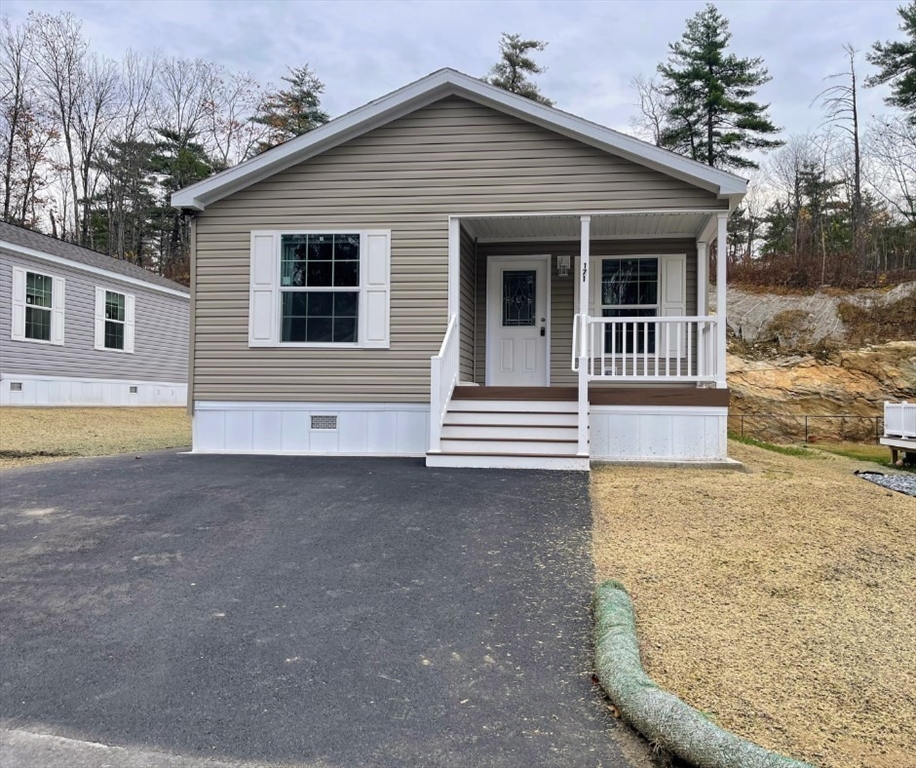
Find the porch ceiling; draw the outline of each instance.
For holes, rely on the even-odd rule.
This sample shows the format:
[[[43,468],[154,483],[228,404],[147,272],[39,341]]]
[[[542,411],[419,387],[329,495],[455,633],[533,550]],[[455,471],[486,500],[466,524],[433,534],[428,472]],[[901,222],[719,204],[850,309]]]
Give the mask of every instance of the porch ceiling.
[[[658,238],[671,238],[676,237],[697,238],[717,211],[673,211],[664,212],[545,214],[474,217],[461,217],[461,223],[471,236],[481,241],[554,240],[579,240],[581,215],[589,215],[591,219],[591,239]]]

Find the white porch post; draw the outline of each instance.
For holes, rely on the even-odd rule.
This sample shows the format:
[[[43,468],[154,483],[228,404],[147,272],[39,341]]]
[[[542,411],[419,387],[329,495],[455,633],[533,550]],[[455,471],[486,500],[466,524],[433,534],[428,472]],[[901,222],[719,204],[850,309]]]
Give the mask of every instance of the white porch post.
[[[460,218],[450,216],[448,226],[448,314],[446,321],[450,320],[451,316],[459,312],[460,268]]]
[[[716,383],[717,388],[726,388],[726,291],[727,269],[727,213],[718,213],[717,218],[717,296],[716,351],[717,356]]]
[[[698,240],[696,244],[697,254],[697,293],[696,316],[708,316],[708,292],[709,288],[708,279],[709,266],[707,242]],[[711,329],[708,324],[703,324],[702,327],[698,326],[697,333],[697,375],[707,375],[710,364],[707,352],[711,342],[709,336]]]
[[[586,338],[589,329],[587,318],[589,309],[590,261],[590,216],[581,216],[580,221],[580,267],[579,304],[577,321],[581,323],[578,336],[581,347],[577,350],[578,360],[578,443],[577,453],[581,456],[589,456],[589,416],[588,385],[589,379],[587,351],[589,342]]]

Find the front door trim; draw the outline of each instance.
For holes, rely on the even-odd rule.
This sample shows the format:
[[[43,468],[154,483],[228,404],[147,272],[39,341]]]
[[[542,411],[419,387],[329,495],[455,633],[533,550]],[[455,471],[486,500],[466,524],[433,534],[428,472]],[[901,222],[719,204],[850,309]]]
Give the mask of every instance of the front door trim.
[[[545,326],[546,330],[545,371],[543,386],[550,386],[551,352],[551,276],[552,258],[550,254],[526,254],[507,256],[491,256],[487,258],[486,309],[486,385],[493,386],[493,371],[496,352],[494,342],[501,315],[493,310],[494,290],[501,296],[502,284],[496,277],[500,266],[512,265],[518,262],[530,262],[541,261],[545,264],[546,284]]]

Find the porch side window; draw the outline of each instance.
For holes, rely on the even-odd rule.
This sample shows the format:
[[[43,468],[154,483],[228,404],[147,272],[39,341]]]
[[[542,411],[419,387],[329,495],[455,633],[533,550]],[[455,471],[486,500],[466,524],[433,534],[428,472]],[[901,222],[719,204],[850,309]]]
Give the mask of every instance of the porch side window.
[[[51,332],[53,293],[52,287],[53,277],[27,271],[26,276],[25,307],[25,338],[42,341],[51,341]]]
[[[657,317],[659,313],[659,258],[629,258],[619,259],[607,258],[602,260],[600,295],[602,316],[611,318],[624,317],[634,318],[647,317]],[[605,329],[605,352],[610,353],[644,353],[655,354],[656,332],[655,324],[644,325],[637,322],[607,325]]]
[[[357,343],[360,296],[360,235],[356,233],[281,234],[280,277],[281,342],[332,343]]]

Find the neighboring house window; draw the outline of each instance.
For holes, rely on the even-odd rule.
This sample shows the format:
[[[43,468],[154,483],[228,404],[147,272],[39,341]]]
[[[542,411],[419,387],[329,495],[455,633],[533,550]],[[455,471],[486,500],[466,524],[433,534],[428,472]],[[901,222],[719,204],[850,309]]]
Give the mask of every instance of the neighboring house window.
[[[134,352],[134,321],[135,299],[133,295],[109,290],[101,287],[96,287],[95,304],[95,350],[114,350],[128,352]]]
[[[390,235],[387,230],[347,230],[285,231],[252,231],[249,318],[249,346],[388,348],[389,340]]]
[[[13,267],[13,282],[11,336],[12,340],[43,342],[62,346],[64,339],[65,279],[32,271],[19,267]]]
[[[606,258],[601,261],[600,306],[602,317],[657,317],[659,313],[659,260],[655,258],[637,258],[615,259]],[[605,326],[605,351],[620,353],[655,353],[655,324],[646,325],[630,323],[625,326]]]

